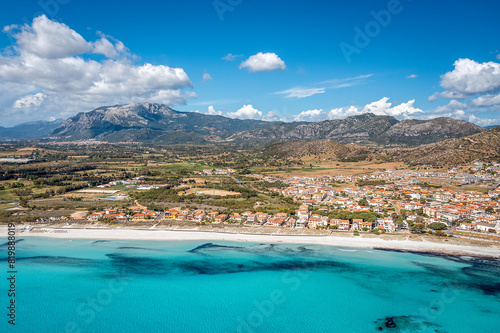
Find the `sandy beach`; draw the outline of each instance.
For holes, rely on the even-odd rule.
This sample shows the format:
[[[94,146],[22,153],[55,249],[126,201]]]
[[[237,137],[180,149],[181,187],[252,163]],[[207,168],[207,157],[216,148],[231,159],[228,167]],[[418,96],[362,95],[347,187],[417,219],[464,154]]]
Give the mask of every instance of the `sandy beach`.
[[[44,237],[74,239],[103,239],[173,241],[188,241],[192,240],[207,241],[230,241],[241,242],[309,244],[357,248],[377,248],[418,252],[429,252],[458,255],[479,256],[500,258],[500,246],[491,244],[474,245],[464,244],[453,244],[442,241],[432,241],[421,239],[417,241],[408,239],[398,240],[358,236],[345,237],[347,236],[295,235],[258,234],[189,230],[128,229],[124,228],[54,228],[46,227],[34,229],[39,232],[31,232],[18,227],[17,238],[28,237]],[[0,227],[1,233],[7,235],[7,227]]]

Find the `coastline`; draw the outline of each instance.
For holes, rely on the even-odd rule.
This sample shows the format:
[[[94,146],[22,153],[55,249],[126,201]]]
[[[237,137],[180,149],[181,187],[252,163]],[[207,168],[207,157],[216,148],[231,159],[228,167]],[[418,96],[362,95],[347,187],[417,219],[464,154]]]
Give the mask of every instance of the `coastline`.
[[[307,244],[355,248],[382,249],[418,253],[457,255],[480,257],[500,258],[500,247],[496,245],[477,246],[464,244],[450,244],[442,242],[433,242],[425,239],[417,240],[404,239],[399,240],[358,236],[314,235],[255,234],[197,230],[195,229],[173,230],[118,228],[65,228],[41,227],[47,232],[32,232],[21,229],[18,225],[16,238],[29,237],[39,237],[73,239],[137,240],[170,241],[226,241],[239,242],[272,243]],[[7,235],[7,227],[0,227],[0,233]]]

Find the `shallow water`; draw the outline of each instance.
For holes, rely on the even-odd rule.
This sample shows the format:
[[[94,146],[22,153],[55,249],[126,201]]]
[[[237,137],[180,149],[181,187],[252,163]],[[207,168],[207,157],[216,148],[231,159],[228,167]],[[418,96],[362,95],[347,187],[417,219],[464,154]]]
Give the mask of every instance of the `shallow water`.
[[[0,331],[33,332],[414,332],[497,332],[500,322],[500,261],[462,257],[421,255],[397,252],[307,245],[188,241],[119,241],[71,240],[29,237],[17,244],[17,316],[15,329],[9,326],[4,316]],[[7,268],[5,244],[0,249],[3,266]],[[2,292],[2,304],[7,304],[6,292]]]

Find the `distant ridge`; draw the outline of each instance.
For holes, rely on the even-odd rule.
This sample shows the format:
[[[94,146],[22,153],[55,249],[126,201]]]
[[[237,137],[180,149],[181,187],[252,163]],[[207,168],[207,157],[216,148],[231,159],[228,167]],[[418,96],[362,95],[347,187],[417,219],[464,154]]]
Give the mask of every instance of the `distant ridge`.
[[[404,151],[394,153],[396,158],[411,164],[427,164],[439,166],[449,166],[466,165],[476,160],[481,160],[485,161],[492,160],[498,160],[500,157],[500,126],[492,129],[466,137],[450,139],[444,141],[426,145]]]
[[[284,122],[269,122],[258,120],[247,120],[235,119],[214,115],[210,115],[194,112],[181,112],[173,110],[166,105],[151,103],[142,103],[101,107],[89,112],[82,112],[70,118],[53,131],[51,135],[69,140],[86,139],[97,139],[112,142],[122,142],[133,141],[157,143],[189,143],[220,142],[236,132],[279,125]]]
[[[25,139],[32,139],[41,137],[49,135],[54,129],[61,125],[65,121],[62,119],[58,119],[51,121],[40,121],[28,122],[16,125],[12,127],[6,128],[0,126],[0,139],[20,140]]]
[[[469,122],[448,118],[437,118],[430,120],[407,120],[399,121],[395,118],[390,116],[380,116],[369,113],[342,119],[327,120],[315,123],[299,124],[287,124],[266,128],[247,131],[233,135],[230,139],[263,142],[304,140],[309,141],[328,139],[345,144],[350,143],[406,146],[416,146],[440,141],[451,138],[456,138],[479,133],[486,129]]]

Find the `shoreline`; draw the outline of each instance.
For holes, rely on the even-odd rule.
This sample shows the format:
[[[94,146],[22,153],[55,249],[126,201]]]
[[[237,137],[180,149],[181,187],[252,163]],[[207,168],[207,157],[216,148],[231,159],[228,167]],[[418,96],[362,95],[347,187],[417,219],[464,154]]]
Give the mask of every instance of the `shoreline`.
[[[425,239],[415,240],[406,239],[402,240],[391,240],[380,238],[357,236],[352,237],[329,235],[291,235],[275,234],[243,233],[198,230],[194,229],[176,230],[146,229],[116,228],[78,228],[36,227],[40,230],[44,230],[48,232],[35,232],[25,231],[17,227],[16,238],[29,237],[38,237],[72,239],[136,240],[171,241],[221,241],[265,243],[306,244],[355,248],[392,250],[417,253],[457,255],[480,257],[500,258],[500,247],[495,245],[478,246],[463,244],[449,244],[442,242],[433,242]],[[7,227],[0,227],[1,233],[7,236]]]

